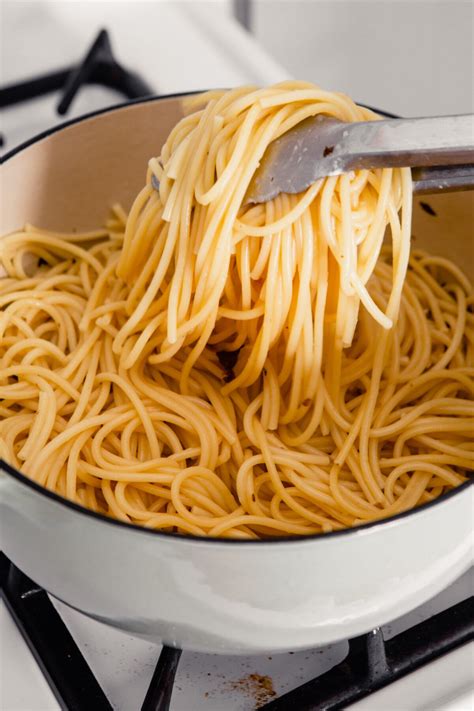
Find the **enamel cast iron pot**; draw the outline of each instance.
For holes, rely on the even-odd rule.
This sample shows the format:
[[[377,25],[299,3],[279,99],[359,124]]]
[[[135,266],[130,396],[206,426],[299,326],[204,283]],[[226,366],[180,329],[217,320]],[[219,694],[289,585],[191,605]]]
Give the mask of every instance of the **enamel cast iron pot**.
[[[466,570],[472,559],[473,487],[467,483],[434,502],[386,520],[339,532],[300,538],[245,542],[187,537],[142,529],[92,513],[43,489],[4,463],[0,466],[0,547],[21,570],[57,598],[92,617],[122,629],[173,646],[208,652],[256,653],[314,647],[363,633],[412,609],[440,591]],[[181,115],[179,96],[140,101],[85,117],[39,136],[7,156],[1,169],[2,202],[0,235],[30,222],[53,230],[92,229],[105,222],[108,206],[119,200],[127,209],[143,185],[149,156],[158,155],[164,140]],[[415,201],[413,232],[419,245],[453,259],[465,269],[474,268],[472,248],[473,200],[467,192],[429,197],[436,216],[425,213]]]

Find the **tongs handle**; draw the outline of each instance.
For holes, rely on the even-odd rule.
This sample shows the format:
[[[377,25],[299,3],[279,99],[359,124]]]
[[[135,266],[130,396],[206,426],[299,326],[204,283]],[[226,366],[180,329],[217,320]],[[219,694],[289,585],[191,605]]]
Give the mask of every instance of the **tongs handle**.
[[[412,169],[413,184],[413,192],[417,194],[430,194],[440,192],[450,192],[474,189],[474,164],[468,164],[466,165],[456,165],[429,167],[420,167]]]
[[[416,166],[464,165],[474,163],[474,117],[471,113],[465,115],[382,120],[349,124],[345,126],[342,140],[333,152],[334,158],[341,151],[340,164],[346,170],[365,168]]]

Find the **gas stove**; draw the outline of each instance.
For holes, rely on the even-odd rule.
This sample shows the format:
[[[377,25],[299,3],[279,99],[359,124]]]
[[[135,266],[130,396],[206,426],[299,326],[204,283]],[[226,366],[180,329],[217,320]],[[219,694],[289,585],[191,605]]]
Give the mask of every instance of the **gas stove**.
[[[0,561],[0,579],[5,605],[0,619],[4,646],[9,648],[9,659],[2,661],[6,669],[5,709],[55,709],[107,711],[126,711],[140,708],[144,711],[245,711],[258,708],[268,711],[331,711],[348,708],[410,711],[416,709],[472,709],[472,677],[474,618],[473,571],[469,571],[446,590],[431,601],[389,624],[354,639],[310,650],[263,656],[229,656],[200,654],[154,645],[98,623],[52,599],[2,555]],[[19,638],[21,632],[44,677],[37,671],[29,675],[27,684],[21,683],[25,668],[32,669],[34,662]]]
[[[153,645],[90,619],[50,597],[1,556],[0,577],[4,601],[0,606],[1,672],[0,709],[34,711],[57,708],[129,711],[133,709],[184,711],[248,711],[252,709],[313,711],[348,708],[363,710],[409,711],[419,709],[462,711],[474,708],[474,648],[472,637],[474,570],[467,572],[443,593],[409,614],[363,636],[316,649],[263,656],[205,655]],[[268,56],[223,7],[221,3],[153,3],[108,3],[6,2],[4,16],[5,56],[0,98],[3,151],[7,151],[61,121],[136,97],[250,83],[267,84],[287,78],[288,73]],[[140,27],[140,41],[134,40],[130,26]],[[20,33],[23,47],[32,48],[28,53],[17,50]]]

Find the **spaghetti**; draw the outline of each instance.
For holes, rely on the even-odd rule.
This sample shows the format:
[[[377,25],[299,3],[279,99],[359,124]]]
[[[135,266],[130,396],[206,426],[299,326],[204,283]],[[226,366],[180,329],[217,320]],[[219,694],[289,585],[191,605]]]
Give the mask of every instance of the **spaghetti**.
[[[341,95],[301,82],[288,82],[262,90],[246,87],[227,92],[211,92],[187,101],[189,113],[172,131],[159,157],[150,159],[145,185],[127,214],[117,205],[103,230],[81,234],[57,234],[31,225],[0,240],[0,259],[7,276],[0,281],[0,456],[43,486],[94,511],[145,527],[189,534],[247,539],[326,532],[383,518],[430,501],[463,482],[473,467],[474,323],[472,286],[462,272],[449,260],[410,250],[411,178],[409,169],[363,170],[318,181],[301,195],[282,195],[263,205],[245,205],[246,190],[267,145],[306,117],[322,113],[347,121],[376,120],[378,116]],[[382,245],[388,226],[392,245]]]

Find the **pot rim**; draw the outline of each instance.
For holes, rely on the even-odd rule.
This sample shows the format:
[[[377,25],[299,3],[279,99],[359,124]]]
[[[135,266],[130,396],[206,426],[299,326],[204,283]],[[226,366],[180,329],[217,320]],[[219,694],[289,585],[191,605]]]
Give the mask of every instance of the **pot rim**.
[[[121,521],[93,511],[67,499],[44,487],[29,478],[0,458],[0,471],[27,486],[37,493],[48,498],[62,506],[101,522],[127,529],[139,533],[177,541],[230,545],[276,545],[280,543],[291,544],[320,541],[353,535],[420,514],[435,506],[442,504],[465,491],[474,484],[474,480],[470,479],[457,487],[437,498],[413,509],[407,510],[384,519],[380,519],[341,530],[324,533],[247,540],[200,536],[150,529],[134,524]],[[12,149],[0,158],[0,165],[5,163],[34,144],[64,129],[92,118],[136,105],[170,99],[175,99],[201,93],[206,90],[181,92],[157,96],[153,95],[131,100],[84,114],[80,116],[61,123],[36,135]],[[378,109],[371,109],[378,113],[390,117],[396,117],[392,114]]]
[[[440,505],[467,490],[474,485],[474,480],[470,479],[446,493],[433,500],[416,507],[383,519],[379,519],[355,526],[335,531],[302,535],[284,536],[261,539],[238,539],[202,536],[157,530],[119,520],[91,510],[65,498],[41,485],[29,478],[0,458],[0,475],[4,473],[43,496],[45,496],[63,507],[71,509],[78,513],[92,518],[98,521],[144,534],[182,542],[223,544],[228,545],[275,545],[279,543],[292,544],[320,541],[361,533],[423,513],[435,506]]]

